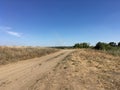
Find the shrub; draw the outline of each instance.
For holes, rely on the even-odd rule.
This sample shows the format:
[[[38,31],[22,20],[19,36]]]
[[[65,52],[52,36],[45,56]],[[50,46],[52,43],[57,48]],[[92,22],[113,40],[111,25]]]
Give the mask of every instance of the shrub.
[[[120,41],[118,44],[119,48],[120,46]]]
[[[89,48],[89,44],[87,43],[81,43],[80,46],[81,44],[81,48]]]
[[[95,47],[95,49],[102,50],[108,50],[112,48],[109,44],[102,42],[98,42]]]
[[[109,45],[113,47],[117,46],[115,42],[110,42]]]
[[[89,48],[89,46],[90,48],[89,43],[79,43],[81,44],[78,43],[76,44],[72,47],[77,48]]]
[[[73,46],[75,48],[79,48],[79,43],[78,43]]]

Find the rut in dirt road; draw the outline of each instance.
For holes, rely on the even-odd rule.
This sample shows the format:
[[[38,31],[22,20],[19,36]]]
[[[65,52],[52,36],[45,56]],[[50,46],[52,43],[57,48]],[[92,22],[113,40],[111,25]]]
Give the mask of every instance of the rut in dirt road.
[[[36,83],[42,76],[50,71],[61,61],[68,55],[75,50],[63,50],[46,56],[44,56],[40,58],[30,59],[32,60],[21,61],[19,62],[6,65],[0,67],[0,90],[26,90],[30,89],[32,85]]]
[[[53,70],[43,75],[34,83],[31,86],[28,90],[120,90],[120,57],[116,57],[112,55],[108,54],[98,51],[87,49],[79,49],[81,50],[76,50],[76,51],[70,54],[65,58],[58,63],[53,69]]]

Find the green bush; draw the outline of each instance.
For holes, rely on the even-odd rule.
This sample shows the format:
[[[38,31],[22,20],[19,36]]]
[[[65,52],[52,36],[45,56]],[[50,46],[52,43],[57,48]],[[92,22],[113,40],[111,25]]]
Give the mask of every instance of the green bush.
[[[118,44],[119,48],[120,46],[120,41]]]
[[[112,48],[109,44],[102,42],[98,42],[95,47],[95,49],[102,50],[108,50]]]
[[[119,42],[117,46],[116,43],[112,42],[108,43],[110,44],[102,42],[98,42],[94,48],[98,50],[103,50],[108,53],[116,56],[120,56],[120,46],[119,48],[120,44]]]
[[[108,53],[116,56],[120,56],[120,47],[113,47],[112,49],[105,51]]]
[[[78,43],[73,46],[75,48],[79,48],[79,43]]]
[[[116,47],[117,46],[115,42],[110,42],[109,45],[113,47]]]
[[[78,43],[73,46],[75,48],[89,48],[89,46],[90,48],[89,43]]]

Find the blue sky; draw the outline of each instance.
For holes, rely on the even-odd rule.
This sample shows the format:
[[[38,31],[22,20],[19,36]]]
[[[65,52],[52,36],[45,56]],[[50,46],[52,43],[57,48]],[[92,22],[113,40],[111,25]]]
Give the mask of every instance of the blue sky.
[[[18,45],[41,46],[70,45],[74,45],[75,43],[82,42],[88,42],[92,44],[93,45],[99,41],[108,42],[112,41],[116,42],[120,42],[120,0],[0,0],[0,45]]]

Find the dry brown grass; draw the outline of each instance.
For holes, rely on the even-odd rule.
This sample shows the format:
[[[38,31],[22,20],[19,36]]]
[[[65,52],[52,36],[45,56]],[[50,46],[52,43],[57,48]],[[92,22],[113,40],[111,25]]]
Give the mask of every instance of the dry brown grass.
[[[57,49],[47,48],[33,47],[14,47],[0,46],[0,66],[2,64],[6,64],[12,62],[21,61],[19,60],[24,60],[37,57],[41,57],[41,56],[45,55],[58,51]]]
[[[46,83],[48,79],[50,81],[54,83],[49,84],[52,86],[55,83],[53,82],[57,82],[56,85],[60,85],[60,87],[64,90],[65,87],[66,89],[67,90],[120,90],[120,56],[116,56],[109,54],[108,54],[105,52],[98,51],[89,49],[81,49],[76,51],[64,59],[62,62],[58,63],[58,64],[50,75],[47,76],[46,81]],[[60,90],[62,89],[57,89]]]

